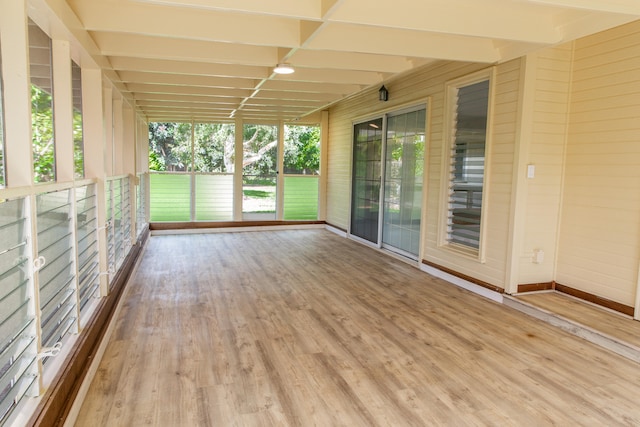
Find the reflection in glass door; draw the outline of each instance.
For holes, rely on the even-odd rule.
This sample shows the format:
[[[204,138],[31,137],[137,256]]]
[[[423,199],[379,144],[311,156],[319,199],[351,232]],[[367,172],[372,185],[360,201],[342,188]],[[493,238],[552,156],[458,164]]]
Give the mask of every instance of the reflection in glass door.
[[[378,235],[380,204],[381,167],[382,152],[383,120],[381,118],[354,125],[352,190],[351,221],[350,234],[372,242],[378,244]]]
[[[278,152],[278,126],[244,124],[243,129],[243,200],[242,204],[243,218],[251,220],[276,220],[276,199]]]
[[[386,134],[384,198],[382,241],[383,246],[417,259],[419,252],[422,194],[424,163],[425,129],[426,112],[424,108],[419,110],[395,115],[388,116]]]

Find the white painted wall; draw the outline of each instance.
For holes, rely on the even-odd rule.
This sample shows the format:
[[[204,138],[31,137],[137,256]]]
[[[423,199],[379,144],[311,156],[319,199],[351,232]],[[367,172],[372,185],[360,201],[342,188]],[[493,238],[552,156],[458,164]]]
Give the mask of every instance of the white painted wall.
[[[634,306],[640,253],[640,101],[640,21],[575,41],[568,139],[556,279],[559,283],[628,305]]]

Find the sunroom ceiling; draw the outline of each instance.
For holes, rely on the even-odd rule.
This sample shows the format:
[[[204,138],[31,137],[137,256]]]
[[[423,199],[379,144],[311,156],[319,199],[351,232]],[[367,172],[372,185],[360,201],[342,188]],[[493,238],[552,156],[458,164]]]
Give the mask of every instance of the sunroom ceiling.
[[[489,64],[508,60],[543,47],[568,41],[640,18],[640,1],[635,0],[326,0],[66,0],[96,46],[104,64],[113,68],[109,75],[123,92],[150,121],[217,121],[241,117],[246,120],[262,121],[303,119],[334,102],[371,87],[376,89],[395,75],[437,60],[473,61]],[[297,70],[293,75],[273,74],[273,67],[280,62],[291,63]]]

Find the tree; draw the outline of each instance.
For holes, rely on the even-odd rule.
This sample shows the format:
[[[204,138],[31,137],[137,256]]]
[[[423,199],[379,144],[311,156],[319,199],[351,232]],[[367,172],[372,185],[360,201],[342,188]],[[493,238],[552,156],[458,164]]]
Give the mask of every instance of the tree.
[[[317,126],[285,126],[284,165],[284,172],[289,173],[312,174],[318,174],[320,166],[320,128]]]
[[[189,169],[191,165],[191,125],[188,123],[163,123],[151,122],[149,126],[150,160],[150,169],[158,171],[185,171]]]
[[[32,84],[31,89],[32,119],[32,142],[34,166],[34,178],[35,182],[46,182],[55,180],[55,154],[54,137],[53,114],[53,103],[51,94]]]

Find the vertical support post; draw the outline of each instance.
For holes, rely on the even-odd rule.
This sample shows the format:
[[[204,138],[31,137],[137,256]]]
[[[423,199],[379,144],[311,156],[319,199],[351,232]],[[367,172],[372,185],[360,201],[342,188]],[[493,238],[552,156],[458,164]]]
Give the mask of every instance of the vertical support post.
[[[321,137],[320,146],[320,166],[319,189],[318,212],[318,220],[326,221],[327,217],[327,182],[328,160],[328,143],[329,121],[329,112],[325,110],[321,112],[320,133]]]
[[[275,220],[282,220],[284,213],[284,135],[284,122],[279,120],[278,127],[277,159],[276,180],[276,211]]]
[[[30,93],[30,85],[28,51],[28,37],[26,1],[22,0],[0,0],[0,39],[2,39],[2,68],[4,105],[12,108],[4,108],[5,135],[5,159],[12,159],[5,164],[7,186],[14,187],[31,186],[33,182],[34,171],[33,162],[30,96],[25,95]]]
[[[243,208],[242,204],[243,198],[243,126],[244,124],[241,118],[236,118],[235,123],[235,150],[234,185],[233,216],[234,221],[241,221],[243,216]]]

